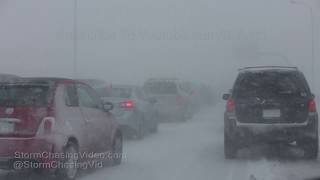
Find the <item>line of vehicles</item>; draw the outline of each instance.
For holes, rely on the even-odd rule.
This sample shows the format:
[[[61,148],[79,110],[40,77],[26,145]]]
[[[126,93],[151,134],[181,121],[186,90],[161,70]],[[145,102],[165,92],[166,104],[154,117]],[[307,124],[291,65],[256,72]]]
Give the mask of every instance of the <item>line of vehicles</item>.
[[[48,172],[55,175],[61,179],[75,179],[78,173],[79,168],[77,164],[83,162],[102,162],[104,166],[115,166],[121,164],[123,152],[123,141],[125,137],[141,139],[148,134],[157,132],[159,121],[185,121],[191,118],[198,110],[203,99],[208,103],[214,97],[207,86],[198,86],[188,82],[182,82],[175,79],[150,79],[142,86],[109,84],[102,80],[88,79],[44,78],[39,77],[31,78],[0,74],[0,169],[23,169],[25,166],[17,166],[17,162],[29,163],[31,162],[46,163],[46,168],[37,167],[35,172]],[[68,164],[62,168],[50,167],[56,162]],[[81,157],[77,155],[94,153],[96,155]],[[43,155],[52,154],[49,157]]]
[[[115,166],[121,164],[123,152],[123,142],[125,138],[134,139],[143,139],[146,135],[157,132],[159,123],[164,121],[184,122],[191,118],[203,106],[213,105],[215,100],[213,91],[210,87],[189,82],[184,82],[177,79],[165,78],[156,78],[147,80],[142,86],[109,83],[102,80],[92,79],[40,78],[27,78],[4,74],[0,74],[0,169],[18,169],[14,166],[17,161],[47,163],[58,162],[70,164],[61,168],[36,168],[37,172],[48,172],[55,175],[61,179],[75,179],[80,169],[76,164],[82,162],[103,162],[103,166]],[[302,72],[297,67],[271,66],[241,68],[231,90],[222,97],[227,101],[224,116],[224,154],[227,159],[232,159],[237,157],[238,152],[241,148],[259,144],[294,146],[303,149],[303,157],[307,159],[317,159],[319,147],[318,126],[318,117],[315,96],[311,91],[307,81]],[[98,155],[89,157],[69,156],[41,156],[44,152],[54,154],[66,154],[93,153]],[[20,153],[37,155],[39,156],[16,156]]]

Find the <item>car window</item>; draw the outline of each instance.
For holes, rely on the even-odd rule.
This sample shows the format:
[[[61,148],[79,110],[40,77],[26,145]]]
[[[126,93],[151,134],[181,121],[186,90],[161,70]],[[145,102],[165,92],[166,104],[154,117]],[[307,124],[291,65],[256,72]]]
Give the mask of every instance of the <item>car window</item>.
[[[239,81],[237,86],[235,92],[236,97],[242,98],[255,97],[285,97],[292,96],[290,97],[296,96],[294,97],[301,96],[306,96],[308,93],[307,89],[301,79],[297,78],[293,73],[289,73],[267,72],[262,72],[258,73],[248,73]]]
[[[145,92],[149,94],[167,95],[176,94],[178,93],[178,87],[176,83],[172,82],[149,82],[145,84],[144,87]]]
[[[96,97],[94,97],[90,91],[86,86],[82,85],[78,85],[77,87],[77,91],[79,98],[79,104],[81,107],[94,108],[99,109],[101,106],[97,100]]]
[[[92,88],[88,86],[85,86],[85,88],[90,96],[94,101],[98,108],[102,108],[102,100],[101,100],[99,95],[97,91]]]
[[[126,88],[120,87],[112,87],[114,88],[110,89],[108,94],[104,94],[106,98],[107,97],[111,97],[124,98],[130,98],[132,95],[133,89],[131,88],[124,87]]]
[[[65,104],[68,106],[75,107],[79,106],[79,101],[78,99],[76,87],[73,85],[66,85],[65,88]]]

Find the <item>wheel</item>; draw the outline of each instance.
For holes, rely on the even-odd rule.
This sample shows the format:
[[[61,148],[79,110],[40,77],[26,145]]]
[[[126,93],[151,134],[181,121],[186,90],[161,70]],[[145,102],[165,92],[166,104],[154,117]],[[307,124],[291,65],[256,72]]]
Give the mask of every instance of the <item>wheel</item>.
[[[140,140],[144,138],[144,132],[143,128],[141,124],[141,123],[140,121],[138,129],[135,131],[135,139],[136,139]]]
[[[145,134],[145,130],[144,117],[142,114],[138,120],[138,128],[135,133],[135,139],[136,139],[140,140],[144,138]]]
[[[62,163],[64,164],[64,168],[58,170],[57,176],[59,180],[61,179],[66,180],[75,180],[78,173],[78,169],[77,165],[78,161],[77,155],[78,153],[78,149],[77,145],[71,142],[69,142],[65,148],[64,150],[65,158]]]
[[[112,153],[112,166],[116,166],[121,164],[122,159],[123,147],[123,139],[121,135],[119,133],[115,138],[113,142]]]
[[[225,134],[224,139],[224,150],[225,158],[228,159],[232,159],[236,158],[236,156],[238,148],[236,144],[235,145],[235,141],[230,138]]]
[[[303,141],[302,140],[300,145],[304,151],[304,158],[307,159],[312,160],[317,159],[318,155],[318,148],[319,144],[318,139],[307,139]]]

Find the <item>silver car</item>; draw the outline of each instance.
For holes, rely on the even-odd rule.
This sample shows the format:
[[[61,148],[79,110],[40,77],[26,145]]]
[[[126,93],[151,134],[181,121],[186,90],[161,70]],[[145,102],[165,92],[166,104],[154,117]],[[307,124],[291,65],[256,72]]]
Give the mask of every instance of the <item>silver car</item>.
[[[149,98],[153,98],[156,103],[156,107],[159,113],[159,115],[163,121],[185,121],[188,119],[192,118],[193,114],[193,108],[191,97],[189,93],[184,89],[184,87],[180,81],[175,79],[150,79],[144,83],[144,90]]]
[[[155,102],[151,99],[146,98],[143,91],[141,87],[126,85],[113,85],[108,88],[102,88],[97,91],[100,93],[102,99],[107,102],[112,102],[115,106],[112,112],[116,117],[124,134],[128,137],[131,137],[139,139],[143,138],[146,134],[151,133],[157,132],[158,128],[158,113],[154,106]]]

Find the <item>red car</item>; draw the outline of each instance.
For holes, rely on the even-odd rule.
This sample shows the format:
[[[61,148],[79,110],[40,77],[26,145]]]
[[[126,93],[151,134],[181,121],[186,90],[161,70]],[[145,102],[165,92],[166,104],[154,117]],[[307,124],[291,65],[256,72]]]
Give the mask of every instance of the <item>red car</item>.
[[[122,145],[122,135],[115,120],[109,111],[113,109],[113,105],[109,103],[102,104],[96,92],[89,86],[85,84],[74,80],[53,78],[25,78],[13,83],[4,83],[0,84],[0,169],[17,169],[34,168],[56,173],[59,176],[65,179],[75,179],[79,168],[95,168],[94,164],[101,160],[105,164],[118,165],[121,163]]]

